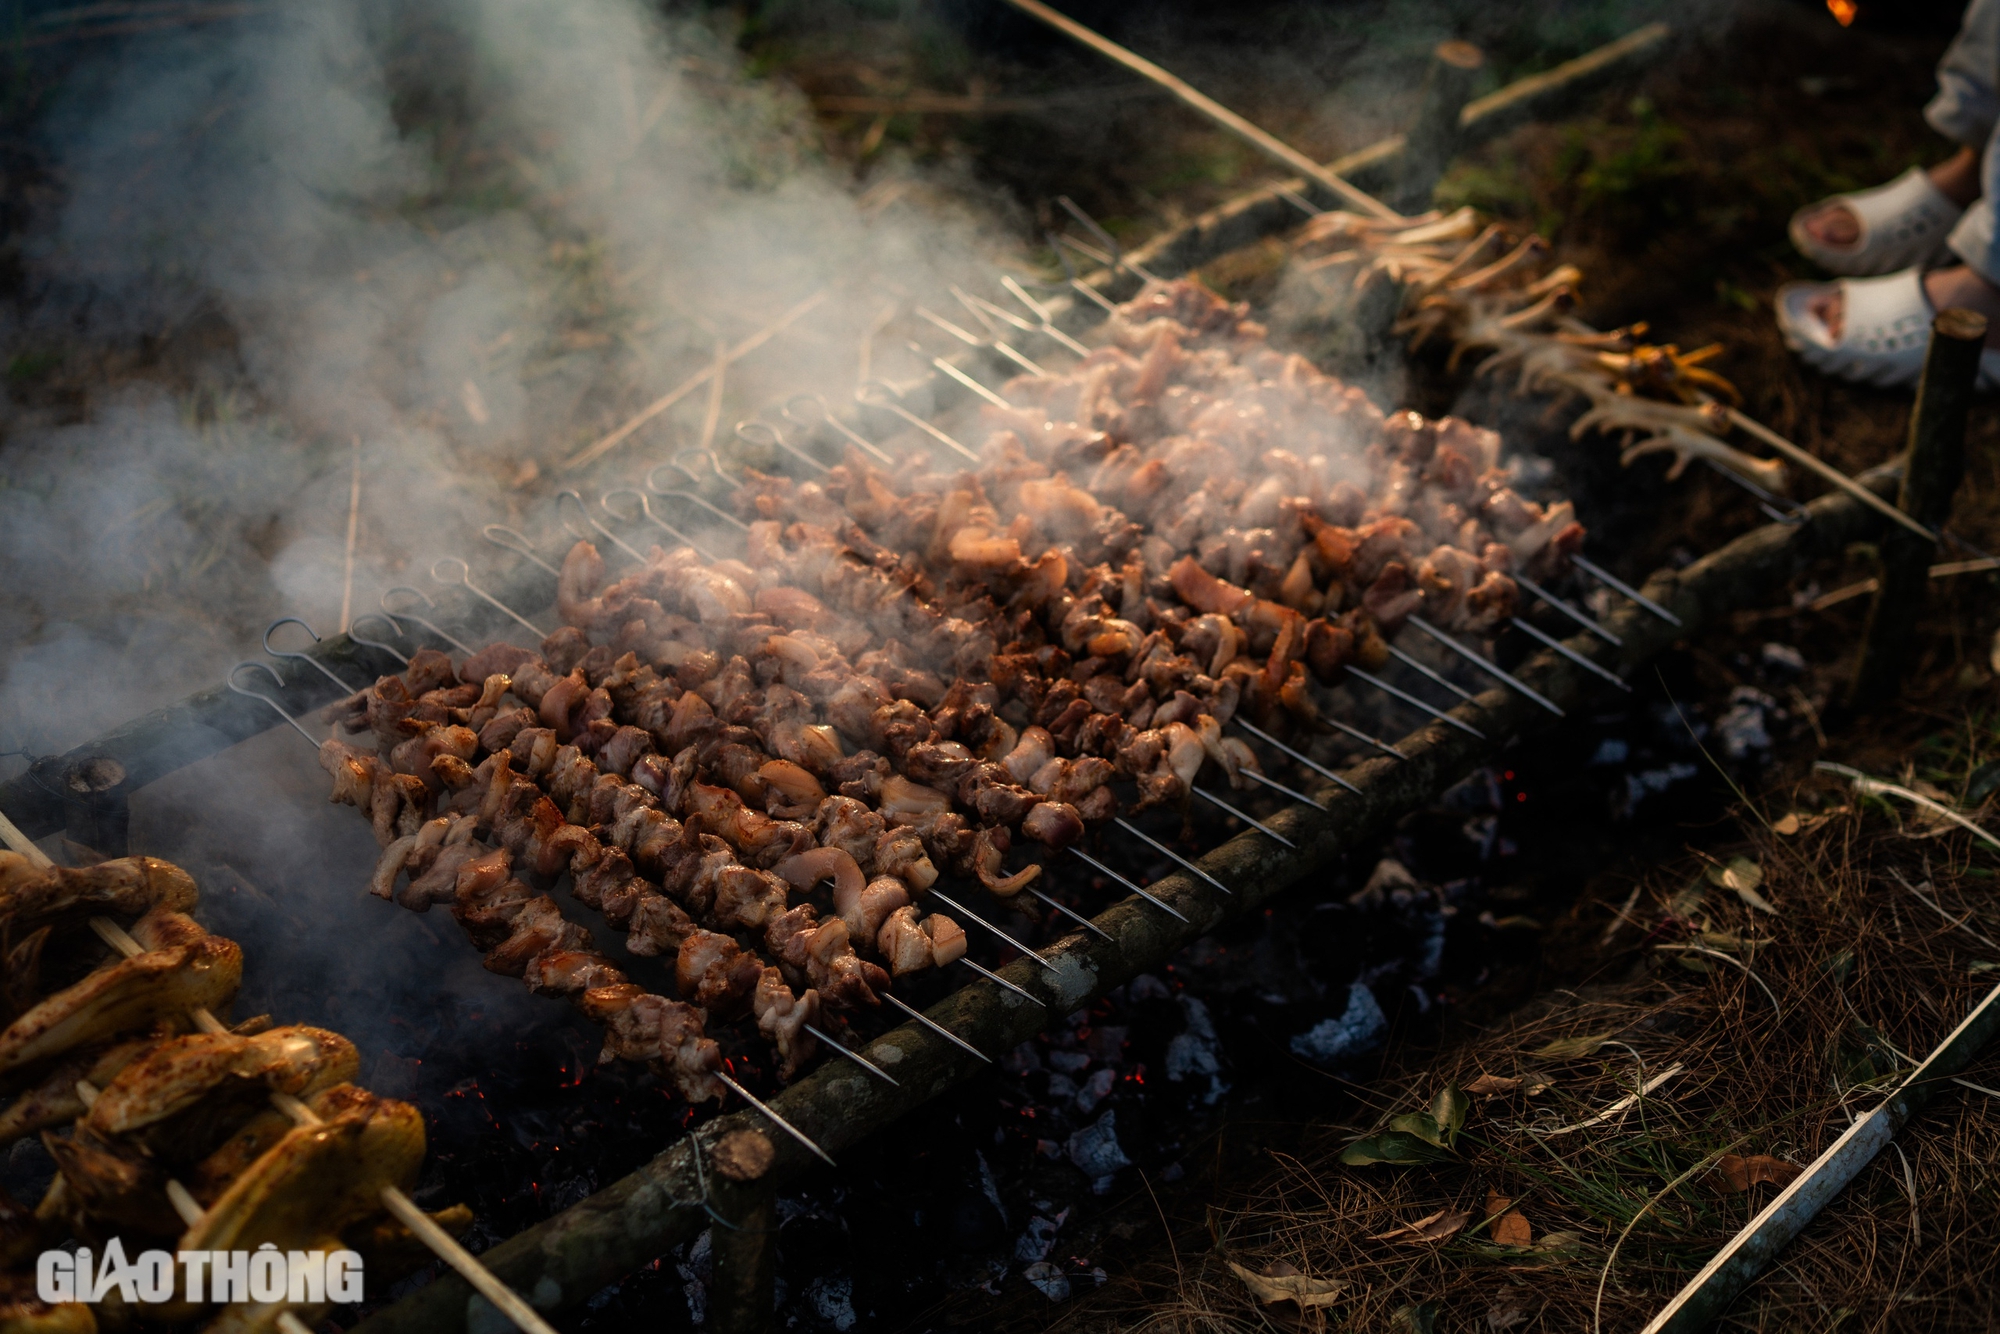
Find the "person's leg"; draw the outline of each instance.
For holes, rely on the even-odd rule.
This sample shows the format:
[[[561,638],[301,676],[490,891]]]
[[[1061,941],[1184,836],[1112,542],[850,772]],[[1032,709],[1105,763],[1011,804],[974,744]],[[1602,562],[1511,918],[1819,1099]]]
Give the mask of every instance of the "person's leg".
[[[1926,173],[1939,191],[1962,209],[1981,196],[1981,156],[2000,117],[2000,0],[1972,0],[1963,17],[1960,30],[1937,69],[1939,91],[1923,111],[1926,121],[1941,134],[1963,146],[1958,152]],[[1859,222],[1845,203],[1833,200],[1801,220],[1801,226],[1821,243],[1835,248],[1851,246],[1859,240]]]

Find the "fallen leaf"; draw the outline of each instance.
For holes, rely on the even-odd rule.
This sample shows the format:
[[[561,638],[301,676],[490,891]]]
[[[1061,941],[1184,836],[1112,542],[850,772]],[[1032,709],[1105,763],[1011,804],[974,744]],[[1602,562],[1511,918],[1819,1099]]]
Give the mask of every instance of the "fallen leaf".
[[[1435,1302],[1426,1302],[1421,1304],[1404,1306],[1393,1313],[1390,1319],[1391,1334],[1434,1334],[1439,1305]]]
[[[1446,1156],[1445,1151],[1426,1139],[1396,1129],[1366,1137],[1347,1146],[1340,1156],[1341,1163],[1354,1166],[1381,1163],[1395,1165],[1416,1165],[1439,1161]],[[1428,1120],[1427,1114],[1416,1114]]]
[[[1445,1147],[1452,1147],[1468,1116],[1470,1103],[1463,1091],[1455,1084],[1449,1084],[1435,1096],[1431,1108],[1431,1115],[1443,1132]]]
[[[1368,1238],[1375,1240],[1433,1243],[1447,1240],[1465,1227],[1472,1217],[1471,1211],[1444,1209],[1408,1225]]]
[[[1488,1309],[1484,1322],[1491,1331],[1502,1331],[1513,1328],[1523,1323],[1529,1318],[1529,1314],[1524,1308],[1495,1304]]]
[[[1555,1086],[1557,1081],[1548,1075],[1536,1073],[1524,1077],[1524,1091],[1527,1096],[1534,1097]]]
[[[1528,1248],[1533,1242],[1532,1229],[1524,1214],[1514,1207],[1514,1201],[1489,1190],[1485,1213],[1491,1222],[1488,1235],[1493,1242],[1503,1247]]]
[[[1725,1154],[1718,1161],[1717,1166],[1730,1190],[1736,1193],[1746,1192],[1755,1184],[1772,1184],[1781,1188],[1789,1184],[1804,1171],[1801,1167],[1767,1155],[1744,1156]]]
[[[1515,1078],[1486,1074],[1482,1074],[1465,1086],[1465,1092],[1481,1097],[1491,1097],[1513,1092],[1521,1088],[1523,1080]]]
[[[1577,1036],[1556,1040],[1529,1054],[1539,1057],[1554,1060],[1577,1059],[1591,1055],[1612,1038],[1612,1033]]]
[[[1242,1281],[1253,1297],[1264,1304],[1290,1300],[1307,1309],[1330,1305],[1349,1284],[1343,1279],[1317,1279],[1296,1273],[1261,1275],[1231,1260],[1227,1265]],[[1270,1268],[1294,1269],[1288,1264],[1279,1262]]]
[[[1497,1244],[1504,1247],[1525,1249],[1531,1246],[1533,1239],[1531,1226],[1525,1215],[1518,1211],[1511,1211],[1497,1220],[1491,1232],[1492,1240]]]
[[[1731,890],[1748,906],[1770,915],[1777,915],[1779,910],[1758,892],[1764,878],[1761,867],[1749,858],[1740,856],[1732,859],[1724,866],[1711,865],[1707,869],[1707,876],[1716,885]]]
[[[1774,832],[1782,836],[1794,836],[1801,830],[1801,820],[1795,812],[1786,814],[1773,824],[1772,828]]]
[[[1582,1233],[1577,1231],[1559,1231],[1545,1234],[1531,1249],[1537,1253],[1547,1255],[1571,1253],[1582,1249],[1584,1238]]]

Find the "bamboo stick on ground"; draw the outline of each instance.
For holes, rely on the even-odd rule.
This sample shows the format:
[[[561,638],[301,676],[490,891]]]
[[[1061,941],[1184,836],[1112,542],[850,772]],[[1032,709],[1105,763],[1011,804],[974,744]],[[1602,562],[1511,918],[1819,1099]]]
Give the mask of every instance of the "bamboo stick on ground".
[[[1331,172],[1315,160],[1206,95],[1168,71],[1037,0],[1007,0],[1017,8],[1168,90],[1178,99],[1289,168],[1298,171],[1348,205],[1377,218],[1395,220],[1401,217],[1394,209]]]

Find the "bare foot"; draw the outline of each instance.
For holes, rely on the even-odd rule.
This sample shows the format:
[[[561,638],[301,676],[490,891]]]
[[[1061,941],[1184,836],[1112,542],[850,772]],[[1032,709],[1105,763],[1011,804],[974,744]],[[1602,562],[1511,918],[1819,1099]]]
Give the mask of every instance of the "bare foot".
[[[1961,208],[1968,206],[1980,196],[1979,160],[1971,148],[1962,148],[1952,157],[1930,169],[1927,174],[1939,191]],[[1836,249],[1851,247],[1860,240],[1859,220],[1847,204],[1835,201],[1823,206],[1801,220],[1801,227],[1820,244]]]
[[[1969,267],[1963,264],[1931,271],[1923,277],[1925,294],[1934,311],[1960,306],[1988,317],[1990,329],[1986,347],[2000,347],[2000,289]],[[1837,342],[1841,335],[1844,315],[1844,297],[1840,288],[1835,286],[1808,303],[1807,310],[1826,327],[1831,337]]]

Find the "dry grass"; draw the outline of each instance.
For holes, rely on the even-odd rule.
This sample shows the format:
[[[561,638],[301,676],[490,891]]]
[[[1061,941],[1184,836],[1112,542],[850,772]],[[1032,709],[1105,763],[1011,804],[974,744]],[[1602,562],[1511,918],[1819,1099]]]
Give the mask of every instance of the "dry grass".
[[[1424,1109],[1441,1088],[1490,1075],[1525,1081],[1518,1091],[1476,1099],[1452,1156],[1431,1166],[1345,1165],[1340,1156],[1352,1133],[1327,1138],[1211,1209],[1209,1253],[1179,1256],[1144,1309],[1078,1311],[1065,1324],[1191,1334],[1262,1328],[1455,1331],[1636,1329],[1773,1194],[1771,1184],[1732,1192],[1714,1161],[1724,1152],[1808,1164],[1911,1062],[1929,1051],[2000,976],[2000,910],[1992,901],[1991,850],[1847,803],[1845,792],[1818,786],[1798,793],[1803,829],[1786,837],[1748,816],[1744,846],[1723,852],[1759,862],[1775,916],[1753,910],[1707,872],[1721,865],[1705,855],[1659,870],[1604,948],[1597,982],[1554,995],[1440,1052],[1395,1053],[1369,1096],[1379,1130],[1394,1116]],[[1724,1328],[1803,1330],[1991,1330],[2000,1289],[2000,1095],[1951,1087],[1823,1213],[1733,1309]],[[1345,1279],[1351,1285],[1323,1309],[1253,1302],[1229,1262],[1257,1271]],[[1533,1229],[1528,1247],[1496,1245],[1486,1205],[1494,1194],[1514,1201]],[[1440,1210],[1470,1211],[1469,1224],[1442,1243],[1381,1239]],[[1582,1125],[1676,1066],[1681,1070],[1619,1115]],[[1601,939],[1609,905],[1585,905],[1571,926]],[[1990,1054],[1964,1078],[2000,1088],[2000,1057]]]

